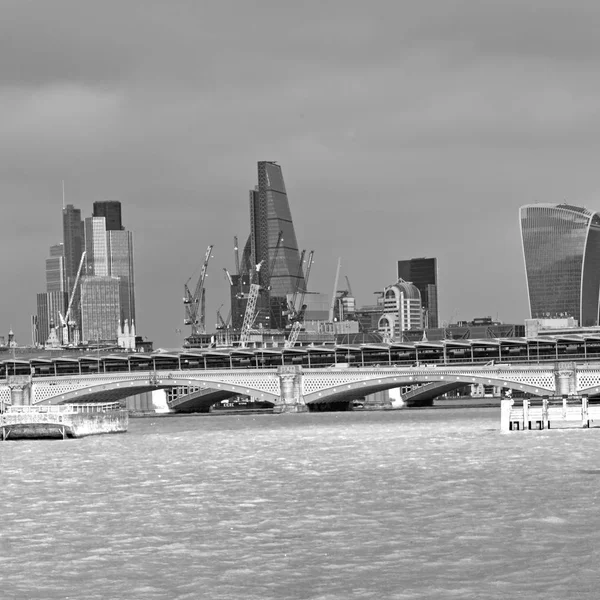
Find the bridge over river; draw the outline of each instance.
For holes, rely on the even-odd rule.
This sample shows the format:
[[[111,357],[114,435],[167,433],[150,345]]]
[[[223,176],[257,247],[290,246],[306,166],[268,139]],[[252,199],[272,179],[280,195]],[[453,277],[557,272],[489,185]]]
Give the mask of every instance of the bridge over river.
[[[278,349],[247,349],[119,354],[93,356],[89,353],[77,356],[14,358],[0,362],[0,405],[47,405],[118,400],[155,389],[178,389],[187,391],[171,401],[171,409],[184,412],[206,411],[212,405],[230,396],[247,395],[274,407],[275,412],[303,412],[312,406],[346,402],[384,390],[413,385],[410,402],[414,405],[431,403],[433,398],[447,391],[470,384],[483,384],[539,396],[600,395],[600,361],[589,355],[568,357],[555,345],[551,349],[553,355],[548,355],[546,342],[542,358],[538,353],[534,356],[522,357],[516,362],[497,362],[488,356],[475,357],[472,345],[468,357],[425,362],[402,359],[407,345],[384,345]],[[496,341],[496,351],[502,354],[502,343]]]

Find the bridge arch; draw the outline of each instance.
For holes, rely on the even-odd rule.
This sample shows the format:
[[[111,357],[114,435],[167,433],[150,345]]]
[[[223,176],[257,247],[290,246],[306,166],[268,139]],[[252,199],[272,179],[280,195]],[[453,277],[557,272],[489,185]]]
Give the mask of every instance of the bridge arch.
[[[491,385],[540,396],[554,393],[554,388],[533,385],[495,376],[452,373],[440,375],[429,373],[420,374],[410,373],[400,373],[387,375],[379,375],[375,378],[349,381],[321,389],[304,395],[305,404],[328,403],[359,398],[382,391],[399,387],[423,383],[444,382],[450,388],[464,385],[475,384]]]
[[[101,402],[119,400],[134,395],[159,389],[168,389],[176,387],[199,387],[205,390],[213,390],[217,393],[214,402],[233,395],[251,395],[267,402],[276,403],[280,397],[276,394],[250,386],[194,376],[181,377],[173,376],[164,376],[155,380],[133,379],[126,378],[104,382],[94,381],[70,391],[64,391],[35,402],[36,405],[53,405],[77,402],[89,402],[94,401]]]

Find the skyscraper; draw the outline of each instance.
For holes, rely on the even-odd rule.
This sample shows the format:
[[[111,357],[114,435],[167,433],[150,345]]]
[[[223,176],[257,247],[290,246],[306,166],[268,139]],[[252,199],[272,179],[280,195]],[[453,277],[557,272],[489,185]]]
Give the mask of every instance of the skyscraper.
[[[82,342],[110,342],[117,340],[117,333],[120,323],[120,281],[117,277],[86,275],[81,282],[81,328]]]
[[[413,283],[418,289],[420,293],[422,305],[425,312],[426,326],[429,328],[436,328],[439,326],[437,285],[437,258],[413,258],[408,260],[400,260],[397,264],[397,277],[407,282]]]
[[[71,293],[75,280],[84,246],[84,233],[80,210],[69,204],[63,208],[63,234],[64,256],[64,265],[67,293]]]
[[[123,229],[122,222],[121,205],[120,201],[98,201],[93,203],[93,217],[104,217],[106,220],[106,227],[107,231],[118,231]]]
[[[57,244],[50,247],[50,256],[46,260],[46,291],[37,295],[35,325],[37,329],[35,336],[39,344],[44,344],[49,337],[51,326],[56,326],[58,338],[62,341],[62,333],[60,315],[65,316],[68,303],[68,295],[66,289],[66,278],[64,264],[64,244]]]
[[[274,162],[262,161],[258,163],[258,186],[249,193],[250,207],[250,236],[243,257],[247,272],[263,261],[258,276],[259,282],[263,288],[257,307],[257,317],[254,323],[273,328],[281,328],[286,324],[282,314],[286,307],[286,295],[294,293],[296,289],[304,287],[304,278],[301,268],[297,241],[281,167]],[[283,240],[277,252],[277,243],[281,231]],[[272,265],[272,275],[268,276]]]
[[[49,292],[57,291],[64,292],[66,291],[66,278],[64,264],[64,245],[61,243],[50,247],[50,257],[46,259],[46,291]]]
[[[135,321],[134,268],[133,263],[133,233],[123,229],[121,223],[121,209],[120,202],[95,203],[94,207],[95,213],[98,205],[108,205],[113,215],[118,214],[118,219],[112,221],[119,224],[119,229],[107,229],[107,218],[103,216],[93,216],[85,219],[85,233],[86,265],[85,276],[82,280],[82,294],[85,289],[86,299],[82,298],[82,340],[86,341],[116,339],[118,324],[124,325],[126,320],[130,327]],[[114,298],[114,288],[117,284],[117,303]],[[112,329],[112,337],[106,337]],[[90,276],[94,280],[86,281]]]
[[[136,320],[135,301],[134,264],[133,235],[132,231],[121,230],[109,230],[107,233],[107,243],[108,271],[111,277],[119,277],[120,285],[120,299],[121,321],[123,324],[126,320],[130,326]]]
[[[566,204],[538,204],[526,205],[520,208],[520,221],[526,277],[531,318],[552,318],[568,316],[575,318],[581,327],[598,325],[600,296],[600,214],[581,207]]]

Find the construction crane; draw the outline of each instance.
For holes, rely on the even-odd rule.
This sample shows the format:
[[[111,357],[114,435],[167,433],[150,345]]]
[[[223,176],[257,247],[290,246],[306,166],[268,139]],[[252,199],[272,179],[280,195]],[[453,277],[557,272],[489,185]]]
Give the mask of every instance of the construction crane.
[[[184,286],[184,296],[183,301],[185,308],[185,314],[184,325],[191,325],[191,334],[196,335],[205,333],[205,293],[204,284],[206,276],[208,263],[211,257],[213,245],[209,245],[207,249],[197,284],[193,296],[191,293],[188,284],[191,279],[191,276]]]
[[[329,322],[334,322],[334,313],[335,303],[337,295],[337,288],[339,279],[339,275],[341,266],[341,256],[338,261],[336,273],[330,306],[329,315]]]
[[[234,251],[235,269],[236,269],[235,273],[236,275],[240,275],[240,271],[239,252],[238,240],[237,236],[234,236]]]
[[[276,262],[283,239],[283,232],[279,230],[278,239],[274,251],[267,275],[266,287],[264,289],[270,291],[271,287],[271,278],[273,274]]]
[[[300,296],[300,304],[298,309],[293,308],[294,312],[292,317],[293,323],[288,337],[284,344],[286,348],[294,347],[303,325],[306,306],[304,300],[307,289],[314,253],[315,252],[311,250],[309,254],[306,272],[304,276],[304,280],[305,284]]]
[[[297,282],[292,298],[288,301],[288,305],[287,312],[288,320],[292,321],[295,317],[297,313],[296,304],[298,296],[300,289],[300,284],[303,277],[303,265],[306,251],[304,248],[301,253],[300,258],[297,276],[296,278]]]
[[[233,282],[232,277],[227,268],[223,268],[223,270],[225,274],[230,285],[231,286],[233,287],[234,283]]]
[[[70,343],[69,326],[74,324],[70,319],[71,311],[81,273],[86,255],[86,251],[83,251],[78,268],[75,280],[69,300],[66,312],[64,316],[59,312],[58,313],[63,332],[63,344],[66,345]]]
[[[227,319],[223,319],[223,318],[220,311],[224,304],[220,304],[222,305],[217,310],[217,326],[216,324],[217,329],[228,329],[229,327],[231,316],[231,310],[229,313],[227,317]]]
[[[256,318],[256,307],[260,291],[268,291],[271,289],[270,282],[274,269],[275,264],[283,238],[283,232],[280,230],[277,242],[267,276],[266,286],[260,286],[260,272],[265,260],[261,260],[255,267],[255,282],[251,282],[244,317],[240,334],[240,343],[244,348],[249,340],[250,330]]]
[[[353,295],[349,279],[347,275],[346,274],[345,279],[346,279],[348,295],[351,297],[353,297]]]
[[[300,294],[299,307],[297,315],[298,319],[303,321],[306,308],[304,302],[307,291],[309,278],[310,277],[311,267],[313,263],[314,250],[310,250],[307,263],[306,271],[304,275],[304,281],[305,285],[303,289]]]
[[[261,287],[258,283],[251,283],[243,322],[240,334],[240,346],[245,347],[249,339],[250,330],[254,321],[257,301]],[[262,261],[256,265],[255,269],[257,280],[259,275],[259,274],[263,261]]]

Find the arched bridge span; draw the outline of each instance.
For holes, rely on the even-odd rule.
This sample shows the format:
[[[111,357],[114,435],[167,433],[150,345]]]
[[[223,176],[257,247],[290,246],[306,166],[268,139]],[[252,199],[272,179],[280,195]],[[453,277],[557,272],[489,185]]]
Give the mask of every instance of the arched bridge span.
[[[0,382],[0,402],[6,404],[57,404],[75,402],[115,400],[150,390],[178,387],[205,388],[195,399],[202,407],[234,394],[248,395],[275,405],[276,412],[306,410],[308,404],[329,403],[361,397],[379,391],[402,386],[436,382],[449,386],[478,383],[513,389],[539,396],[548,395],[600,394],[600,364],[545,363],[532,365],[470,365],[443,367],[433,365],[409,367],[392,366],[344,367],[309,369],[298,366],[283,366],[271,369],[242,369],[130,372],[116,372],[88,375],[73,375],[53,377],[10,376]],[[179,410],[194,410],[193,403],[184,408],[183,401]]]

